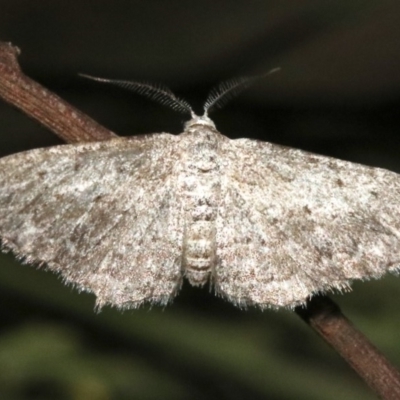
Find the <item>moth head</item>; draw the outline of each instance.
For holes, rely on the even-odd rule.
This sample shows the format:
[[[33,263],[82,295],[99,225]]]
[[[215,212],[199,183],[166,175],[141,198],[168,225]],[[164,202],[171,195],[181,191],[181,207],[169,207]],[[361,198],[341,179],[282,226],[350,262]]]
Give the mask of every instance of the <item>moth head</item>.
[[[184,124],[185,131],[190,129],[195,126],[199,126],[210,127],[215,129],[216,128],[214,122],[205,114],[202,116],[198,116],[194,114],[192,114],[192,118]]]

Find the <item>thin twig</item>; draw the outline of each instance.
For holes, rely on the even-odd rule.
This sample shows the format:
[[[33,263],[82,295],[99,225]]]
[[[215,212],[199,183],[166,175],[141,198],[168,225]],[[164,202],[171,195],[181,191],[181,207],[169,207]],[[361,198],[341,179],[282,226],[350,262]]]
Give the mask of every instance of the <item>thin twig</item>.
[[[369,341],[364,335],[355,328],[352,324],[343,314],[338,306],[328,296],[315,296],[307,303],[307,307],[300,307],[296,308],[296,313],[308,324],[329,344],[334,348],[361,377],[382,399],[391,400],[400,400],[400,374],[390,363]]]
[[[32,118],[36,120],[68,143],[109,140],[117,135],[102,126],[95,121],[22,73],[17,58],[20,50],[9,43],[0,42],[0,97],[10,104],[16,107]]]

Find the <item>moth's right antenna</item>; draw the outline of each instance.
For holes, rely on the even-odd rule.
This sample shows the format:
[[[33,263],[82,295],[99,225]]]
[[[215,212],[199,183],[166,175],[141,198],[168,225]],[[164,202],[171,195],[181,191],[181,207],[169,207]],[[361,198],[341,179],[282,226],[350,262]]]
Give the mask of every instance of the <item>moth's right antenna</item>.
[[[211,90],[206,101],[204,105],[204,115],[207,116],[211,109],[216,107],[221,108],[229,101],[239,93],[253,84],[257,80],[265,77],[280,70],[280,68],[275,68],[262,75],[255,76],[249,77],[241,77],[222,82]]]
[[[184,113],[190,113],[193,118],[195,115],[189,103],[184,100],[177,97],[168,87],[161,85],[156,85],[144,82],[117,80],[102,78],[80,73],[79,76],[99,82],[112,84],[136,92],[171,108],[176,111]]]

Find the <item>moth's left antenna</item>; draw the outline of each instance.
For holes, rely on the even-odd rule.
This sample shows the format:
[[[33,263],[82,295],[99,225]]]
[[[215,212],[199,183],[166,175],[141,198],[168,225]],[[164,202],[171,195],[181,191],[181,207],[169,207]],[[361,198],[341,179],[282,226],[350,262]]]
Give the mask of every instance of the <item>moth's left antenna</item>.
[[[176,111],[183,113],[190,113],[193,118],[195,115],[189,103],[184,100],[177,97],[168,87],[157,84],[157,85],[145,82],[118,80],[96,77],[89,75],[80,73],[79,76],[99,82],[112,84],[136,92],[171,108]]]

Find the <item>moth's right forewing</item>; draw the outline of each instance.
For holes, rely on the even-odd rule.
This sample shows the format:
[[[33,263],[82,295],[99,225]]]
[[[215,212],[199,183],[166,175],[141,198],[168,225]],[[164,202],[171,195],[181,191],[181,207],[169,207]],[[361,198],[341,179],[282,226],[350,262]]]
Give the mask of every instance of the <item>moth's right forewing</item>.
[[[225,143],[222,153],[224,161],[220,206],[217,221],[217,256],[220,263],[216,269],[214,278],[217,291],[238,305],[257,305],[263,308],[284,306],[293,307],[304,303],[310,295],[335,289],[340,290],[348,288],[353,279],[377,278],[387,272],[397,272],[400,268],[400,175],[393,172],[361,165],[262,142],[241,139]]]

